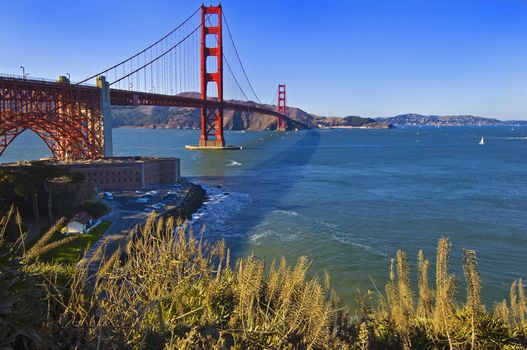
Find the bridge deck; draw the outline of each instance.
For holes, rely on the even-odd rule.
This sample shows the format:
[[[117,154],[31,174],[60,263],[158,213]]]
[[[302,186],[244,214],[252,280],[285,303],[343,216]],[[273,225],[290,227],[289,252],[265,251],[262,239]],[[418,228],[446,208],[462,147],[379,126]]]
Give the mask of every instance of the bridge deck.
[[[219,102],[213,99],[204,100],[197,98],[178,95],[170,95],[140,92],[114,89],[110,89],[110,97],[112,105],[130,106],[149,105],[175,107],[181,107],[200,108],[203,106],[210,108],[219,107]],[[100,90],[95,86],[83,84],[70,84],[47,80],[39,79],[25,79],[16,77],[0,76],[0,86],[6,90],[17,90],[21,91],[30,89],[41,88],[49,88],[61,93],[81,92],[94,92]],[[255,102],[227,101],[223,101],[223,108],[228,110],[243,111],[247,111],[253,113],[258,113],[280,117],[282,115],[275,111],[257,106]],[[5,101],[5,95],[0,93],[0,101]]]

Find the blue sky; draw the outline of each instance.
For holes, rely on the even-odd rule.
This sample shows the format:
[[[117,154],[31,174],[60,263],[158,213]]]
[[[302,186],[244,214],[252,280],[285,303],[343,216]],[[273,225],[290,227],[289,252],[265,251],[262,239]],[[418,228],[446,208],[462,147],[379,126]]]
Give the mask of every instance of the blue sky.
[[[419,0],[279,1],[258,1],[226,0],[222,4],[246,69],[257,93],[263,101],[271,101],[279,81],[287,84],[289,104],[313,113],[338,116],[357,115],[373,117],[412,112],[426,114],[470,114],[503,119],[527,119],[527,0]],[[0,32],[2,36],[2,48],[0,52],[0,74],[20,74],[19,66],[24,65],[31,76],[51,78],[70,72],[73,81],[86,77],[130,55],[156,40],[178,24],[200,5],[199,1],[152,0],[148,1],[78,0],[33,1],[23,0],[0,0]]]

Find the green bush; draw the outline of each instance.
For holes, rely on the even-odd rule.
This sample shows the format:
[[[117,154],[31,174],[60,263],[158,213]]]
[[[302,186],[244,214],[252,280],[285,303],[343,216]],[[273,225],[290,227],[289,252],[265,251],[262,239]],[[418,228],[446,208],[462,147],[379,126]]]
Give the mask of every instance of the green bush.
[[[74,182],[80,182],[85,180],[85,176],[82,172],[76,171],[69,171],[68,177]]]
[[[98,218],[104,215],[108,212],[108,209],[105,204],[97,200],[88,200],[81,203],[79,210],[83,210],[85,211],[93,217]]]

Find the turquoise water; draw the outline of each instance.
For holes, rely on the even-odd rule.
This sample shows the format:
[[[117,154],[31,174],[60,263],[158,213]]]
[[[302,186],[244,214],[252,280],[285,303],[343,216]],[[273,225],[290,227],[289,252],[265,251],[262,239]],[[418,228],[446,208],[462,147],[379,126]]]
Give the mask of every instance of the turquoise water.
[[[461,257],[463,247],[478,251],[484,299],[488,302],[505,297],[510,283],[518,277],[526,278],[527,254],[527,128],[493,127],[450,127],[446,128],[401,128],[390,130],[352,130],[302,131],[290,133],[258,132],[228,132],[226,137],[230,144],[243,144],[243,151],[213,152],[184,151],[183,145],[197,143],[198,131],[174,130],[114,129],[114,148],[117,155],[176,156],[182,158],[182,174],[205,185],[211,195],[209,203],[195,217],[194,226],[197,231],[205,225],[204,234],[211,239],[225,239],[236,256],[253,253],[268,260],[284,256],[291,262],[305,254],[313,259],[312,270],[320,275],[325,269],[330,272],[334,285],[346,301],[351,301],[358,289],[365,291],[373,288],[370,276],[381,287],[386,281],[389,263],[398,248],[406,250],[414,263],[418,249],[423,248],[432,262],[437,238],[447,235],[453,242],[452,269],[462,281]],[[48,154],[43,143],[34,135],[27,133],[16,140],[0,161],[37,158]],[[483,135],[486,143],[483,147],[477,144]]]

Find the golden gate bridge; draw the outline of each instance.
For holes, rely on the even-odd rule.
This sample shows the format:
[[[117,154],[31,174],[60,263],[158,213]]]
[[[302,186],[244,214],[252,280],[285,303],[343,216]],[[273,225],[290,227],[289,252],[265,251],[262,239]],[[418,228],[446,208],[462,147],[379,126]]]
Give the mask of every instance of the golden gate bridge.
[[[54,157],[60,160],[94,159],[112,156],[111,106],[132,106],[147,105],[201,108],[201,131],[198,145],[189,149],[224,149],[229,148],[225,141],[223,126],[224,110],[242,111],[276,116],[276,130],[286,130],[288,126],[285,85],[279,84],[276,105],[263,105],[254,90],[243,65],[221,6],[202,6],[167,34],[146,48],[112,66],[76,83],[63,76],[56,81],[12,76],[0,76],[0,155],[25,130],[32,130],[45,142]]]

